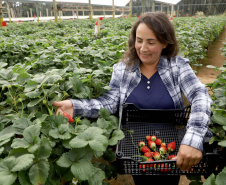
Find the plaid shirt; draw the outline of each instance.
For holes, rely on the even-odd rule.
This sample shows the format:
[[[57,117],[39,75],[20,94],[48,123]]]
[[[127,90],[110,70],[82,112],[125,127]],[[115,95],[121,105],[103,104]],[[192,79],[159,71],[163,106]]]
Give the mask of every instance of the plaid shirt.
[[[189,120],[187,124],[187,128],[186,133],[183,139],[181,144],[188,145],[203,151],[203,140],[209,139],[213,134],[208,130],[208,124],[211,112],[210,108],[212,101],[205,86],[199,80],[196,76],[189,64],[189,62],[187,59],[179,57],[174,57],[169,60],[163,57],[162,56],[157,67],[158,72],[170,95],[174,103],[176,109],[180,109],[184,108],[184,104],[182,94],[183,93],[191,104],[191,112]],[[109,110],[111,114],[115,114],[119,106],[119,111],[121,114],[121,106],[125,101],[126,99],[139,83],[141,79],[140,62],[135,67],[128,69],[125,64],[126,63],[121,62],[113,65],[113,71],[110,83],[111,90],[110,90],[102,96],[96,99],[86,100],[88,99],[81,99],[79,100],[71,99],[74,109],[74,115],[79,115],[86,117],[94,118],[98,116],[98,112],[101,107],[103,107]]]

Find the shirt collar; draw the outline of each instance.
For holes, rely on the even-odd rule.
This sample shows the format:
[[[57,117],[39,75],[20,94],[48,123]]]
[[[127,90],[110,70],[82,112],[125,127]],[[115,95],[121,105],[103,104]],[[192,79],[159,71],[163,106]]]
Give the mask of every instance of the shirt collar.
[[[159,63],[157,67],[157,68],[168,69],[169,69],[169,64],[167,58],[166,59],[163,55],[162,57],[161,55]],[[132,73],[133,72],[137,70],[138,69],[140,69],[140,62],[142,61],[138,60],[135,66],[131,68]]]

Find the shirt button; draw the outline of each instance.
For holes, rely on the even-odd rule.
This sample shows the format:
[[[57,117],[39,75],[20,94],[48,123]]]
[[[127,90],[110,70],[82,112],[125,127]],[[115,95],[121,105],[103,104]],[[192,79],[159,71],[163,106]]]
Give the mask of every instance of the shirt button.
[[[147,81],[148,84],[150,84],[150,81]]]
[[[147,89],[150,89],[150,86],[147,86]]]

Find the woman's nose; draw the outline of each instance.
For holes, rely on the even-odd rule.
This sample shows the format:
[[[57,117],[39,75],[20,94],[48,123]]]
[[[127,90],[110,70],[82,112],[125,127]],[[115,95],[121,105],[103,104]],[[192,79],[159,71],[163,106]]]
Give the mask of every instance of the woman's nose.
[[[146,43],[142,43],[140,50],[141,51],[147,51],[147,44]]]

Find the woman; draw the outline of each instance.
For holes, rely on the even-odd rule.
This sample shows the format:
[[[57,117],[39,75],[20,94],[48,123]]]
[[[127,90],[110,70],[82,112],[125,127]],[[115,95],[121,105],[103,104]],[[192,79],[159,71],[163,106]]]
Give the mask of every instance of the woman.
[[[121,109],[121,104],[126,102],[134,104],[141,108],[154,109],[179,109],[184,108],[184,104],[182,95],[183,93],[191,104],[191,111],[190,118],[187,125],[187,130],[175,159],[177,159],[177,166],[182,170],[188,170],[193,166],[199,163],[202,157],[203,145],[203,141],[204,137],[212,136],[208,128],[208,123],[210,115],[210,110],[211,100],[205,87],[196,76],[191,68],[187,59],[176,56],[178,51],[178,46],[173,26],[166,15],[160,11],[153,13],[146,13],[134,24],[128,41],[129,49],[124,55],[124,59],[113,66],[113,71],[110,83],[111,90],[110,90],[102,96],[96,99],[89,100],[85,99],[77,100],[67,100],[59,102],[54,102],[53,105],[58,107],[57,112],[68,112],[71,116],[80,115],[87,117],[98,117],[98,110],[102,107],[107,108],[113,114],[117,111],[118,107]],[[134,176],[135,184],[141,183],[142,180],[147,181],[141,176]],[[175,185],[179,183],[179,176],[175,177],[168,177],[173,179]],[[169,181],[169,178],[158,178],[159,183],[161,179]]]

